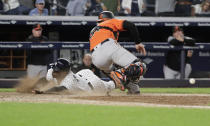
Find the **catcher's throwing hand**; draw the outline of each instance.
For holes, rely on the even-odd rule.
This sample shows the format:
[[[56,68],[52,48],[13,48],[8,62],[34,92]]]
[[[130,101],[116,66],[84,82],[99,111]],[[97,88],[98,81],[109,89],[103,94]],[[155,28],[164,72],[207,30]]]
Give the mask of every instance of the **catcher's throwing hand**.
[[[146,51],[143,44],[139,43],[141,44],[136,44],[135,47],[138,52],[143,53],[143,55],[146,55]]]

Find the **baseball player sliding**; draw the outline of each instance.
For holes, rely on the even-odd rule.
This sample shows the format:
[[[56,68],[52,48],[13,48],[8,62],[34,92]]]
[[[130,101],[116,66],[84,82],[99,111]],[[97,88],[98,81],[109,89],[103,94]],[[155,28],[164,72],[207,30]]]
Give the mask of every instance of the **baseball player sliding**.
[[[109,81],[107,82],[102,80],[95,75],[91,70],[87,69],[80,70],[80,71],[75,74],[71,71],[70,64],[70,62],[66,59],[62,58],[58,58],[56,62],[49,65],[51,67],[49,68],[46,76],[46,80],[51,81],[52,81],[60,86],[56,86],[44,91],[38,90],[34,90],[34,93],[39,94],[45,93],[49,93],[58,92],[66,90],[70,91],[71,93],[88,92],[96,92],[105,93],[109,92],[114,89],[115,89],[115,85],[113,81]]]
[[[146,65],[139,60],[138,58],[118,44],[117,40],[118,40],[120,30],[121,31],[129,31],[132,39],[133,38],[134,39],[136,50],[146,55],[146,51],[143,44],[140,43],[140,40],[138,31],[134,24],[128,21],[124,20],[116,19],[111,11],[102,11],[98,17],[98,25],[93,28],[90,33],[90,39],[89,37],[90,45],[90,50],[92,53],[92,58],[93,64],[101,70],[103,70],[115,83],[117,88],[119,88],[123,91],[127,88],[130,83],[134,84],[139,81],[141,75],[142,77],[146,71]],[[121,69],[115,70],[111,69],[114,63],[122,67]],[[136,92],[139,93],[139,91]]]

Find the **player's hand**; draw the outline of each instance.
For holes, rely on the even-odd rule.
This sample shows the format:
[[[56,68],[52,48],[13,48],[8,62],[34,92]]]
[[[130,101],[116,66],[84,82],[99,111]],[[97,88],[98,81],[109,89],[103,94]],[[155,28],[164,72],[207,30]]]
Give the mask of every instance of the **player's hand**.
[[[49,66],[50,68],[54,68],[55,66],[55,64],[54,63],[50,63]]]
[[[45,92],[38,90],[36,90],[36,89],[32,91],[32,93],[37,94],[43,94]]]
[[[146,55],[146,51],[143,44],[139,43],[141,44],[136,44],[135,47],[137,51],[141,53],[145,56]]]

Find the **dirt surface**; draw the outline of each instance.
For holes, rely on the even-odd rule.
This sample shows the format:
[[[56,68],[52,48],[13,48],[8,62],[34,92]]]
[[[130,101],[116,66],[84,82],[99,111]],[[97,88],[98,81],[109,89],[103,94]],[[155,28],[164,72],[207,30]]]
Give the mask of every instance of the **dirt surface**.
[[[44,94],[40,95],[26,93],[8,92],[0,92],[0,102],[33,102],[38,103],[42,102],[46,103],[51,102],[59,103],[78,104],[87,104],[102,105],[106,105],[133,106],[146,106],[157,107],[155,106],[162,107],[170,107],[199,108],[205,108],[210,109],[210,95],[192,94],[151,94],[147,93],[139,95],[134,95],[130,96],[123,93],[114,93],[109,96],[94,94],[96,95],[89,95],[85,94],[81,95],[59,94]]]
[[[204,95],[198,94],[154,94],[144,93],[140,95],[128,95],[124,92],[119,92],[115,91],[110,94],[109,96],[106,94],[86,94],[72,95],[67,92],[60,94],[33,94],[28,92],[32,92],[35,89],[44,90],[48,89],[53,86],[56,86],[52,83],[46,83],[48,84],[43,83],[36,78],[32,79],[26,78],[21,80],[19,84],[17,85],[16,90],[19,92],[0,92],[0,102],[6,101],[7,102],[29,102],[38,103],[42,102],[46,103],[51,102],[61,103],[76,104],[86,104],[101,105],[105,105],[132,106],[138,106],[165,107],[175,107],[196,108],[206,108],[210,109],[210,94],[207,95],[203,94]]]
[[[210,103],[210,97],[208,96],[167,96],[155,95],[151,96],[144,95],[140,96],[109,96],[111,97],[102,96],[84,97],[80,97],[80,99],[96,100],[103,101],[111,101],[128,102],[132,102],[149,103],[160,104],[177,105],[209,105]]]

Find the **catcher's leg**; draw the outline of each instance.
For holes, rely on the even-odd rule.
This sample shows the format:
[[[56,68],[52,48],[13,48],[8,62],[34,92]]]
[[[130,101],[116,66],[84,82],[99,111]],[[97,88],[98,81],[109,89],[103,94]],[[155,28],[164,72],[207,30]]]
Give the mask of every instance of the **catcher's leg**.
[[[121,88],[119,89],[124,90],[124,87],[122,83],[123,83],[125,79],[123,77],[125,76],[121,76],[120,73],[120,72],[113,71],[111,70],[113,65],[112,57],[113,51],[118,49],[117,47],[110,51],[107,51],[107,48],[104,49],[102,46],[100,49],[93,52],[92,54],[93,64],[98,68],[101,70],[109,77],[114,81],[116,89],[117,88]],[[113,42],[114,43],[109,43],[111,44],[115,43]],[[117,45],[113,46],[114,47]]]
[[[123,71],[127,78],[127,80],[131,81],[132,82],[139,82],[141,76],[143,76],[146,72],[147,71],[146,64],[140,61],[140,59],[137,59],[135,60],[129,65],[121,69],[124,69],[120,71]]]
[[[122,71],[120,70],[116,71],[111,71],[111,73],[109,75],[110,77],[115,83],[116,88],[118,88],[122,90],[123,92],[125,90],[125,86],[127,82],[126,80],[126,76],[122,73],[124,72],[120,72]]]
[[[120,48],[116,53],[116,54],[113,55],[113,59],[114,63],[122,67],[122,68],[111,72],[110,75],[110,76],[115,82],[117,87],[121,89],[121,90],[125,90],[126,85],[130,82],[137,83],[140,79],[140,77],[144,75],[146,71],[146,64],[144,63],[139,59],[131,53],[125,49],[124,48]]]
[[[140,77],[145,71],[141,62],[136,62],[137,57],[122,47],[117,43],[114,41],[109,41],[111,42],[107,42],[104,44],[98,49],[93,52],[92,55],[93,64],[103,71],[108,74],[111,79],[115,82],[116,86],[116,88],[120,88],[121,90],[125,90],[125,86],[128,82],[129,80],[133,80]],[[113,63],[123,67],[124,68],[115,71],[111,71],[111,67]],[[135,77],[132,76],[135,75]]]
[[[129,65],[123,68],[119,69],[115,71],[113,71],[110,73],[110,77],[115,81],[117,87],[121,89],[121,90],[125,90],[125,87],[129,89],[129,90],[133,90],[131,91],[132,93],[134,89],[134,86],[132,86],[131,87],[127,84],[134,85],[138,85],[136,86],[135,87],[137,87],[135,92],[140,92],[139,88],[138,83],[140,79],[140,77],[144,75],[146,71],[146,65],[143,63],[138,59],[135,60]]]

